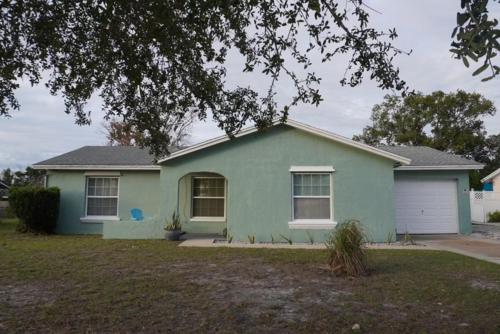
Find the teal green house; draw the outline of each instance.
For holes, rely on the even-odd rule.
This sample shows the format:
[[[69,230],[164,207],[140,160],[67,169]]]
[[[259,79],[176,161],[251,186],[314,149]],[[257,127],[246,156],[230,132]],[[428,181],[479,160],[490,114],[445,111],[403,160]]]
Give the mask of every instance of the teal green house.
[[[257,242],[268,242],[286,237],[298,243],[307,241],[312,236],[316,242],[323,242],[326,236],[339,224],[350,219],[359,220],[369,241],[384,242],[397,233],[429,234],[448,233],[471,233],[468,174],[469,170],[484,167],[477,162],[426,147],[408,147],[396,146],[374,147],[292,120],[262,130],[248,128],[241,131],[233,139],[223,136],[179,150],[173,150],[170,155],[155,162],[146,150],[134,147],[118,146],[87,146],[35,164],[34,168],[47,170],[46,185],[59,187],[61,191],[60,213],[56,232],[63,234],[102,234],[103,238],[140,239],[163,238],[165,222],[176,212],[181,216],[183,230],[190,234],[222,235],[224,229],[234,241],[247,241],[249,236],[254,236]],[[133,220],[130,213],[133,208],[141,209],[144,219]]]

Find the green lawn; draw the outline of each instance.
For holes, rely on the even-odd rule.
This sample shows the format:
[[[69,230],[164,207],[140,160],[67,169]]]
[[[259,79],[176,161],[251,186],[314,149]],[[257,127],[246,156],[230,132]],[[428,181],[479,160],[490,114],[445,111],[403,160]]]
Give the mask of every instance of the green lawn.
[[[370,277],[349,279],[332,276],[325,268],[325,251],[201,248],[177,248],[177,244],[164,241],[111,241],[89,236],[38,236],[15,234],[13,220],[0,223],[0,332],[221,332],[225,333],[244,332],[350,332],[354,323],[360,324],[362,332],[424,332],[483,333],[500,332],[500,266],[445,252],[378,250],[369,251],[369,260],[372,270]]]

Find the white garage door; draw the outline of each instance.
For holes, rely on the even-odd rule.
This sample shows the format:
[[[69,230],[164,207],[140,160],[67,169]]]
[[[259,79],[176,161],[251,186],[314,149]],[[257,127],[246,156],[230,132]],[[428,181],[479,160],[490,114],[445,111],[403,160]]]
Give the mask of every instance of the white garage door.
[[[395,214],[397,233],[427,234],[442,233],[458,233],[457,183],[453,180],[428,181],[420,180],[395,180]]]

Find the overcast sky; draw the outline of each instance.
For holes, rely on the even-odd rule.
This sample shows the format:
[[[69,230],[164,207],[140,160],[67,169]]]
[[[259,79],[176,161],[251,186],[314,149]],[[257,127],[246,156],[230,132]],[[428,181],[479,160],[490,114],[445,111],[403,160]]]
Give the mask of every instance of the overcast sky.
[[[449,50],[451,32],[455,23],[456,13],[459,8],[460,0],[428,0],[424,1],[404,0],[372,0],[367,3],[381,14],[371,12],[371,22],[378,28],[396,28],[399,35],[396,44],[400,49],[413,50],[411,56],[399,56],[397,63],[401,70],[401,75],[413,89],[428,93],[437,90],[448,92],[463,89],[470,92],[477,92],[494,101],[495,105],[500,109],[500,78],[483,83],[477,78],[471,76],[473,69],[466,69],[459,61],[452,59]],[[93,122],[91,126],[75,126],[73,116],[64,114],[62,97],[52,96],[44,86],[31,87],[24,82],[16,94],[22,107],[20,111],[13,112],[11,118],[0,118],[0,170],[7,167],[19,169],[36,162],[86,145],[105,145],[105,137],[102,130],[102,113],[97,112],[92,115]],[[323,78],[321,89],[324,100],[318,108],[310,106],[301,106],[292,110],[291,118],[349,137],[362,131],[363,127],[369,124],[369,118],[373,105],[382,101],[383,96],[391,92],[379,90],[373,82],[367,81],[357,88],[341,87],[338,83],[347,63],[341,59],[332,63],[315,65],[314,70]],[[254,75],[242,76],[240,59],[232,59],[227,64],[229,85],[261,86],[260,80]],[[194,143],[222,134],[211,121],[194,125],[190,141]],[[485,120],[487,130],[490,134],[500,132],[500,113]],[[285,102],[290,97],[291,87],[284,81],[280,87],[278,99]],[[491,15],[500,19],[500,5],[494,3],[490,5]],[[96,97],[89,102],[90,109],[99,110],[100,101]]]

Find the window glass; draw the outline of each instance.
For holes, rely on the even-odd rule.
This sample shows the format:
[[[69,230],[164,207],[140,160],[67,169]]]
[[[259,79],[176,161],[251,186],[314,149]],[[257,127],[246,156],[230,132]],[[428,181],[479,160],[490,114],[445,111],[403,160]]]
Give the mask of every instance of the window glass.
[[[218,177],[193,177],[192,204],[192,217],[224,217],[225,195],[225,179]]]
[[[89,177],[87,180],[87,216],[118,216],[118,178],[102,177]]]
[[[331,207],[330,174],[322,173],[293,173],[293,205],[294,219],[331,219]]]

